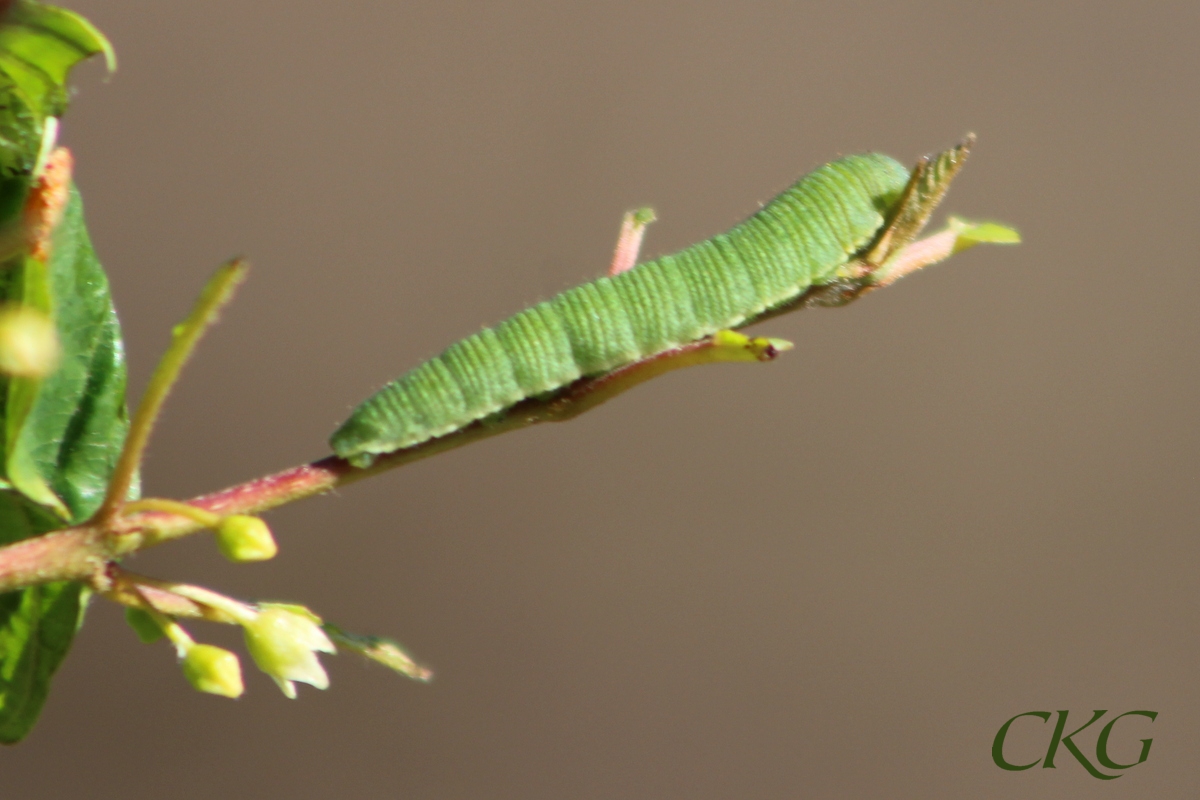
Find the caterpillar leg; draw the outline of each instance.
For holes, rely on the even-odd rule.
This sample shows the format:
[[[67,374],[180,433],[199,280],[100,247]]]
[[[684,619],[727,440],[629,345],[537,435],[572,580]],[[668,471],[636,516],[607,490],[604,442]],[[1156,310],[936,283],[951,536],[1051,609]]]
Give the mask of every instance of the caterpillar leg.
[[[657,218],[652,208],[645,207],[626,213],[624,216],[617,244],[611,264],[607,274],[612,277],[632,268],[636,264],[646,227]]]
[[[773,360],[782,352],[792,349],[793,343],[784,340],[762,337],[752,338],[731,330],[722,330],[709,337],[659,354],[594,378],[584,379],[573,385],[561,396],[546,406],[543,419],[547,421],[563,421],[568,420],[627,391],[644,382],[667,372],[686,367],[723,362],[756,362]]]

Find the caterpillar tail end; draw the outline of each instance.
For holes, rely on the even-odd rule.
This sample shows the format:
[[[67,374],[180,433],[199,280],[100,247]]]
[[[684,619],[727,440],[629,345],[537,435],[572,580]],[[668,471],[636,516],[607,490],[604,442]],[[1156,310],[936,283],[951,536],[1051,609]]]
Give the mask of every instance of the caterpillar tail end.
[[[376,460],[376,454],[370,453],[360,453],[343,458],[355,468],[364,469],[370,467]]]
[[[364,414],[356,412],[339,427],[330,437],[329,444],[335,455],[357,468],[364,469],[371,466],[384,449],[379,446],[382,438],[377,428],[364,419]]]

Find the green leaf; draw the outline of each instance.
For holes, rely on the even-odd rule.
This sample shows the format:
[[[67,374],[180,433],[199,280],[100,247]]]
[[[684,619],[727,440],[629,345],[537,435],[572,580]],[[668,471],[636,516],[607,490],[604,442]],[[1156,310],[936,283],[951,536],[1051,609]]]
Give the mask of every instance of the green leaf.
[[[3,471],[9,486],[35,502],[52,509],[64,521],[70,518],[70,512],[51,488],[33,460],[29,446],[21,446],[22,435],[34,409],[44,379],[27,377],[13,377],[7,380],[7,394],[4,400],[4,457]],[[0,277],[0,295],[6,301],[31,307],[49,315],[53,314],[53,302],[50,283],[50,264],[20,255],[7,264],[4,279]]]
[[[53,315],[65,359],[57,372],[42,381],[14,378],[0,381],[0,433],[3,437],[3,479],[0,483],[0,543],[8,543],[86,518],[99,503],[125,432],[123,351],[106,279],[88,241],[78,194],[74,192],[63,220],[56,230],[48,264],[8,250],[0,267],[0,301],[25,303]],[[0,17],[0,232],[6,240],[20,239],[21,211],[36,169],[53,144],[55,130],[47,120],[61,116],[67,105],[67,76],[76,62],[103,52],[111,70],[115,64],[111,45],[90,23],[75,14],[30,0],[13,0]],[[67,651],[83,614],[83,590],[78,584],[50,584],[0,596],[0,742],[18,742],[30,730],[45,700],[51,678]]]
[[[85,603],[78,584],[58,582],[0,595],[0,698],[4,704],[0,708],[0,742],[8,744],[20,741],[35,723],[48,693],[51,677],[65,656],[80,622]]]
[[[62,355],[60,368],[43,380],[28,415],[9,450],[23,455],[68,507],[71,521],[80,521],[93,512],[102,501],[110,473],[118,457],[127,427],[125,404],[125,361],[119,326],[111,301],[108,281],[88,239],[80,196],[74,188],[62,221],[55,232],[47,272]],[[13,379],[11,383],[23,383],[29,379]],[[0,297],[8,296],[1,288]]]
[[[91,24],[74,13],[30,0],[9,0],[0,12],[0,241],[0,301],[30,305],[53,316],[62,350],[61,367],[45,379],[0,378],[0,468],[0,545],[86,519],[100,503],[126,432],[124,356],[118,323],[111,304],[108,283],[87,236],[80,199],[74,188],[63,219],[54,231],[50,258],[45,264],[23,253],[22,209],[36,173],[53,146],[58,118],[65,112],[68,96],[66,81],[72,66],[94,54],[104,54],[110,71],[116,64],[111,44]],[[0,596],[0,742],[18,742],[31,729],[45,700],[51,677],[67,652],[85,606],[84,589],[80,585],[59,582]]]
[[[63,354],[59,369],[40,382],[14,378],[0,382],[0,395],[5,423],[8,478],[14,488],[0,491],[0,544],[63,526],[53,509],[38,505],[36,493],[27,490],[32,479],[61,500],[71,523],[84,520],[99,506],[126,433],[125,364],[118,322],[111,303],[107,279],[94,253],[87,234],[80,197],[74,189],[62,221],[56,230],[44,277]],[[30,729],[45,698],[51,676],[65,655],[82,614],[81,587],[77,584],[51,584],[0,596],[0,742],[18,742]],[[18,268],[0,272],[0,300],[24,298],[30,270]],[[21,412],[20,424],[11,425],[11,415]],[[13,464],[32,472],[14,475]]]
[[[97,54],[103,54],[110,70],[115,68],[115,57],[111,45],[104,36],[83,18],[69,11],[27,0],[15,0],[0,18],[0,165],[0,175],[30,174],[43,150],[42,143],[46,117],[61,117],[67,105],[66,79],[71,68],[80,61]]]

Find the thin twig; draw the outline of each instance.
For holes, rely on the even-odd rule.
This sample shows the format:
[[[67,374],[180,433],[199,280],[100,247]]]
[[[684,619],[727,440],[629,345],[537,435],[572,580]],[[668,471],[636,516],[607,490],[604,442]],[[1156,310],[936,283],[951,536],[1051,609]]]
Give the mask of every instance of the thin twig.
[[[431,456],[507,432],[545,422],[567,420],[671,369],[731,359],[728,346],[721,347],[709,337],[593,378],[582,379],[551,398],[527,400],[512,407],[501,419],[477,422],[448,435],[381,456],[368,468],[359,468],[334,455],[181,503],[136,500],[128,505],[130,512],[102,521],[96,518],[82,525],[25,540],[0,548],[0,593],[54,580],[84,580],[103,592],[113,589],[111,562],[133,552],[211,527],[210,515],[253,514],[334,489]],[[773,340],[747,340],[756,355],[748,360],[770,360],[782,346]],[[182,504],[199,513],[183,514]]]
[[[728,348],[716,345],[712,336],[668,351],[596,377],[581,379],[549,399],[529,399],[512,407],[500,419],[475,422],[453,433],[378,457],[370,467],[358,468],[335,455],[187,501],[187,505],[215,515],[253,514],[333,489],[462,446],[536,424],[571,419],[649,379],[677,368],[725,360],[769,360],[787,345],[773,340],[746,340],[759,348],[763,355],[744,359],[728,358]],[[183,536],[199,530],[202,525],[174,511],[140,510],[113,523],[125,542],[121,548],[139,549]]]
[[[205,527],[215,527],[221,522],[221,518],[215,514],[187,503],[168,499],[154,498],[143,498],[138,500],[125,503],[122,507],[122,513],[126,515],[144,511],[157,511],[184,517],[192,520]]]
[[[242,260],[235,260],[222,266],[204,288],[191,313],[173,332],[172,341],[153,374],[134,415],[119,459],[115,468],[103,503],[93,517],[95,523],[102,525],[110,521],[121,504],[126,498],[140,464],[146,445],[165,400],[197,343],[205,331],[215,320],[220,310],[231,298],[238,285],[244,280],[248,267]]]

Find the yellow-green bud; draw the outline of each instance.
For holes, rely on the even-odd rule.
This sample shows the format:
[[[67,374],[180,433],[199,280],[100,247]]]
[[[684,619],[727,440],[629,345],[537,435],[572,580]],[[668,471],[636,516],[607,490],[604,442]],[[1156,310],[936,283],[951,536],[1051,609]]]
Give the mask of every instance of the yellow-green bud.
[[[232,698],[238,698],[244,690],[239,660],[234,653],[219,647],[203,644],[194,644],[188,648],[182,662],[184,675],[194,688],[200,691]]]
[[[126,621],[142,643],[150,644],[160,639],[165,635],[163,629],[146,611],[136,608],[126,608],[125,613]]]
[[[232,562],[247,562],[268,560],[274,557],[279,550],[267,524],[257,517],[242,515],[232,515],[222,519],[216,530],[217,545],[222,555]]]
[[[243,623],[245,639],[250,654],[261,670],[273,678],[287,697],[293,699],[297,696],[293,681],[307,683],[319,689],[326,689],[329,684],[328,678],[316,655],[317,652],[336,653],[335,647],[319,625],[319,619],[307,612],[301,613],[278,606],[266,606],[253,621]]]
[[[54,325],[50,318],[39,310],[25,306],[11,305],[0,309],[0,372],[15,376],[38,378],[49,374],[56,368],[61,353]]]

